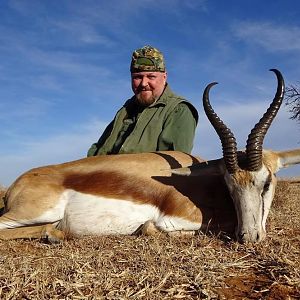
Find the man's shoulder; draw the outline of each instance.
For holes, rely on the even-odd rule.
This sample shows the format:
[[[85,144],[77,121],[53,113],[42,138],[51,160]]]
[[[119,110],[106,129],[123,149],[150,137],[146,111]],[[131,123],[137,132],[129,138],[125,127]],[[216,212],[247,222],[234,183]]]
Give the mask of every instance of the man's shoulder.
[[[180,110],[190,110],[194,117],[197,123],[198,119],[198,112],[197,110],[191,102],[184,97],[176,94],[176,93],[173,92],[169,86],[167,86],[166,89],[166,97],[165,99],[167,103],[168,103],[172,106],[172,110],[175,112],[177,112]]]
[[[184,99],[175,107],[174,111],[178,113],[179,112],[183,112],[190,111],[192,114],[197,124],[199,117],[198,112],[196,108],[195,108],[193,104],[188,101]]]
[[[187,105],[189,104],[193,106],[191,103],[191,102],[181,95],[179,95],[172,90],[169,86],[168,84],[164,92],[165,93],[164,97],[165,96],[166,101],[170,101],[170,100],[174,101],[174,99],[177,100],[177,103],[187,103]]]

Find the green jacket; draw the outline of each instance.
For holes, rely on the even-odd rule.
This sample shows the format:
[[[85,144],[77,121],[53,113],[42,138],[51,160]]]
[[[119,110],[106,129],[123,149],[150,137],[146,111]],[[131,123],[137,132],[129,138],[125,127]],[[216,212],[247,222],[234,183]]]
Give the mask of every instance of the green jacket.
[[[107,127],[97,143],[93,144],[88,152],[88,156],[92,156],[105,154],[149,152],[168,150],[176,150],[190,153],[192,149],[196,126],[198,121],[198,114],[196,109],[187,101],[183,98],[174,94],[167,84],[163,93],[157,102],[147,107],[142,108],[136,103],[135,96],[128,100],[124,105],[117,113],[113,121]]]

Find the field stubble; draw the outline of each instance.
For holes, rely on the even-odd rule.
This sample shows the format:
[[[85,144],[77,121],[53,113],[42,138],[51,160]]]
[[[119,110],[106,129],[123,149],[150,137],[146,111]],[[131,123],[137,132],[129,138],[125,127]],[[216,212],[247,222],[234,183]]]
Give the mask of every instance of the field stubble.
[[[280,180],[268,222],[268,238],[260,244],[238,244],[226,236],[200,235],[193,237],[178,238],[162,235],[158,237],[146,237],[122,236],[75,239],[67,241],[59,245],[49,245],[39,241],[22,240],[0,241],[0,299],[300,299],[300,205],[299,201],[300,187],[300,180]]]

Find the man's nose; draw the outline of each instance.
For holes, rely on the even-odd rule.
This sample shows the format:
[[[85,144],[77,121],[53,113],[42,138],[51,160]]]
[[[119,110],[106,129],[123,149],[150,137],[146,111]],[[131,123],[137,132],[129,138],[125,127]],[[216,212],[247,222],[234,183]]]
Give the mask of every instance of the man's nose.
[[[143,77],[141,83],[142,86],[144,87],[148,85],[148,78],[147,77]]]

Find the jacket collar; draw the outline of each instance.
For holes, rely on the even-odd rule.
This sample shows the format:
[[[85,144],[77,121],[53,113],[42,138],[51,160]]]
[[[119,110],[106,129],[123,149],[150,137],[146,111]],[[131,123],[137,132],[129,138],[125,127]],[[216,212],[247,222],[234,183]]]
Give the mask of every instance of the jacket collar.
[[[165,106],[169,100],[169,97],[174,94],[173,93],[170,88],[168,84],[167,82],[165,88],[163,92],[157,101],[153,103],[150,105],[149,106],[149,107],[160,106],[158,105],[163,105]]]

